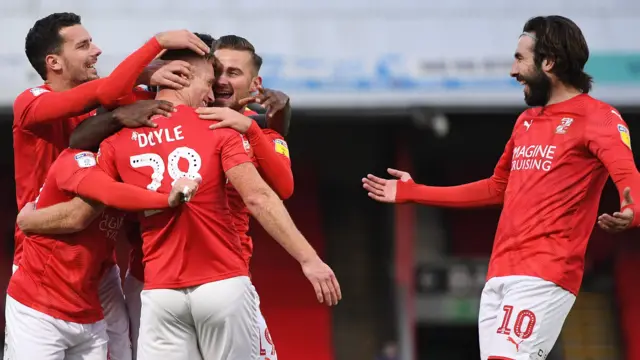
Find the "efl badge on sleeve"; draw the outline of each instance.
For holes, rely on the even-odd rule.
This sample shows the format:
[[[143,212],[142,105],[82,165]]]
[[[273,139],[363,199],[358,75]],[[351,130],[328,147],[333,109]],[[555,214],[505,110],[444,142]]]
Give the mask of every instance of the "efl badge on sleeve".
[[[631,149],[631,145],[630,134],[629,130],[624,126],[618,123],[617,128],[620,134],[621,139],[624,144]]]
[[[287,157],[288,158],[290,157],[287,143],[284,140],[280,139],[275,139],[274,141],[275,147],[275,151]]]
[[[38,97],[44,93],[46,93],[50,91],[48,89],[36,87],[37,88],[34,88],[30,89],[30,91],[34,97]]]
[[[94,154],[90,152],[82,152],[75,155],[75,159],[78,164],[79,168],[86,168],[96,166],[96,160]]]

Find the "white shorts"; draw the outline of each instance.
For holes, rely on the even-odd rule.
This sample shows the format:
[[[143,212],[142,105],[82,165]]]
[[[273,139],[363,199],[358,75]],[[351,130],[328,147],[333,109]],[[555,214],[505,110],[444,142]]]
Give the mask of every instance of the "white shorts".
[[[108,345],[109,357],[110,360],[132,360],[132,354],[131,341],[129,335],[129,320],[122,288],[119,265],[114,265],[112,268],[106,271],[101,280],[99,291],[99,295],[107,326],[107,332],[109,339]]]
[[[159,359],[184,360],[245,360],[258,358],[260,345],[257,314],[259,301],[249,277],[241,276],[205,284],[185,289],[163,289],[143,290],[141,294],[142,309],[141,313],[140,336],[138,342],[138,360],[155,360]]]
[[[5,308],[7,346],[5,357],[11,360],[101,360],[107,359],[107,344],[108,340],[105,321],[102,320],[93,324],[78,324],[57,319],[28,307],[8,296]]]
[[[132,349],[132,359],[137,360],[137,346],[139,334],[141,311],[141,293],[144,286],[143,282],[142,282],[127,272],[124,282],[124,293],[127,310],[129,316],[130,334]]]
[[[265,319],[261,311],[258,303],[257,313],[258,321],[258,326],[260,333],[260,355],[259,360],[277,360],[277,355],[274,343],[270,333]]]
[[[493,359],[500,360],[541,360],[545,359],[557,340],[565,320],[575,301],[575,296],[553,283],[535,277],[525,276],[508,276],[489,279],[484,288],[481,297],[479,316],[479,336],[481,360]]]
[[[4,343],[3,360],[9,360],[8,355],[8,337],[7,328],[5,324],[5,332]],[[14,274],[18,268],[18,266],[14,264],[12,264],[12,274]],[[5,297],[5,307],[9,298],[8,294]]]

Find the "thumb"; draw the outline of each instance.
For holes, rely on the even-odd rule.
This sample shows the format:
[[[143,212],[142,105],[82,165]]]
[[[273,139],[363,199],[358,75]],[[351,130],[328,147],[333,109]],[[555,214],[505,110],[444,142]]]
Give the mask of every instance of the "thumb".
[[[255,102],[257,97],[255,96],[251,96],[253,97],[249,97],[241,99],[238,101],[238,105],[242,106],[246,106],[247,104]]]
[[[397,178],[403,177],[402,176],[403,174],[404,173],[396,169],[390,168],[387,169],[387,170],[389,174]]]
[[[630,187],[628,187],[624,189],[623,193],[624,205],[630,205],[634,203],[632,198],[631,195],[631,191]]]
[[[225,127],[225,125],[226,125],[224,121],[218,121],[212,120],[216,122],[208,127],[210,128],[208,129],[217,129]]]

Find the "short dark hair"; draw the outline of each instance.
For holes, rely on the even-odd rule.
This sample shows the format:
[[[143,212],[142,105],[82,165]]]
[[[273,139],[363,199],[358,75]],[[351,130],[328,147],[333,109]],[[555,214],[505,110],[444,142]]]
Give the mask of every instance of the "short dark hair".
[[[202,57],[190,49],[171,49],[173,50],[168,50],[162,55],[161,60],[182,60],[192,58]],[[210,47],[210,53],[205,55],[205,59],[209,59],[213,57],[213,52],[215,43],[215,39],[211,35],[207,34],[199,33],[193,33],[198,37],[206,44]]]
[[[235,35],[226,35],[219,38],[216,42],[215,46],[215,50],[227,49],[229,50],[246,51],[250,53],[252,57],[252,61],[255,68],[258,73],[263,63],[263,59],[256,53],[255,48],[252,43],[245,38]]]
[[[524,26],[523,32],[530,33],[535,36],[534,55],[534,61],[539,67],[544,59],[554,61],[554,65],[551,71],[562,83],[573,87],[587,94],[591,89],[593,80],[591,76],[584,72],[584,67],[589,57],[589,51],[587,43],[580,28],[571,20],[565,17],[557,15],[550,16],[540,16],[529,19]]]
[[[38,73],[43,80],[46,80],[46,57],[51,54],[59,54],[64,40],[60,35],[61,30],[67,27],[81,24],[81,17],[73,13],[63,12],[65,13],[54,13],[41,19],[37,20],[26,36],[25,43],[25,52],[28,59],[32,66]]]

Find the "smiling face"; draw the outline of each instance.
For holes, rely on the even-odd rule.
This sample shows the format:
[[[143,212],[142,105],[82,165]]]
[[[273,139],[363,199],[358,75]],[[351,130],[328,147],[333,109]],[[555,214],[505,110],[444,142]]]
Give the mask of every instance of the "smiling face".
[[[532,36],[524,33],[520,37],[514,57],[514,61],[511,68],[510,75],[516,79],[520,84],[524,86],[523,90],[525,102],[530,106],[545,106],[550,99],[552,86],[552,81],[549,75],[542,68],[541,64],[536,64],[534,53],[534,40]]]
[[[244,98],[250,97],[252,92],[257,91],[257,87],[261,81],[257,74],[257,70],[253,62],[252,53],[248,51],[227,49],[218,49],[214,54],[218,62],[218,67],[216,71],[216,79],[213,90],[215,99],[213,105],[221,107],[229,107],[239,111],[241,107],[237,102]]]
[[[82,25],[79,24],[63,28],[58,32],[63,42],[60,51],[56,54],[48,54],[45,61],[49,69],[54,72],[60,74],[68,81],[75,84],[79,84],[99,78],[96,70],[95,65],[102,51],[92,42],[92,38],[88,32]]]

